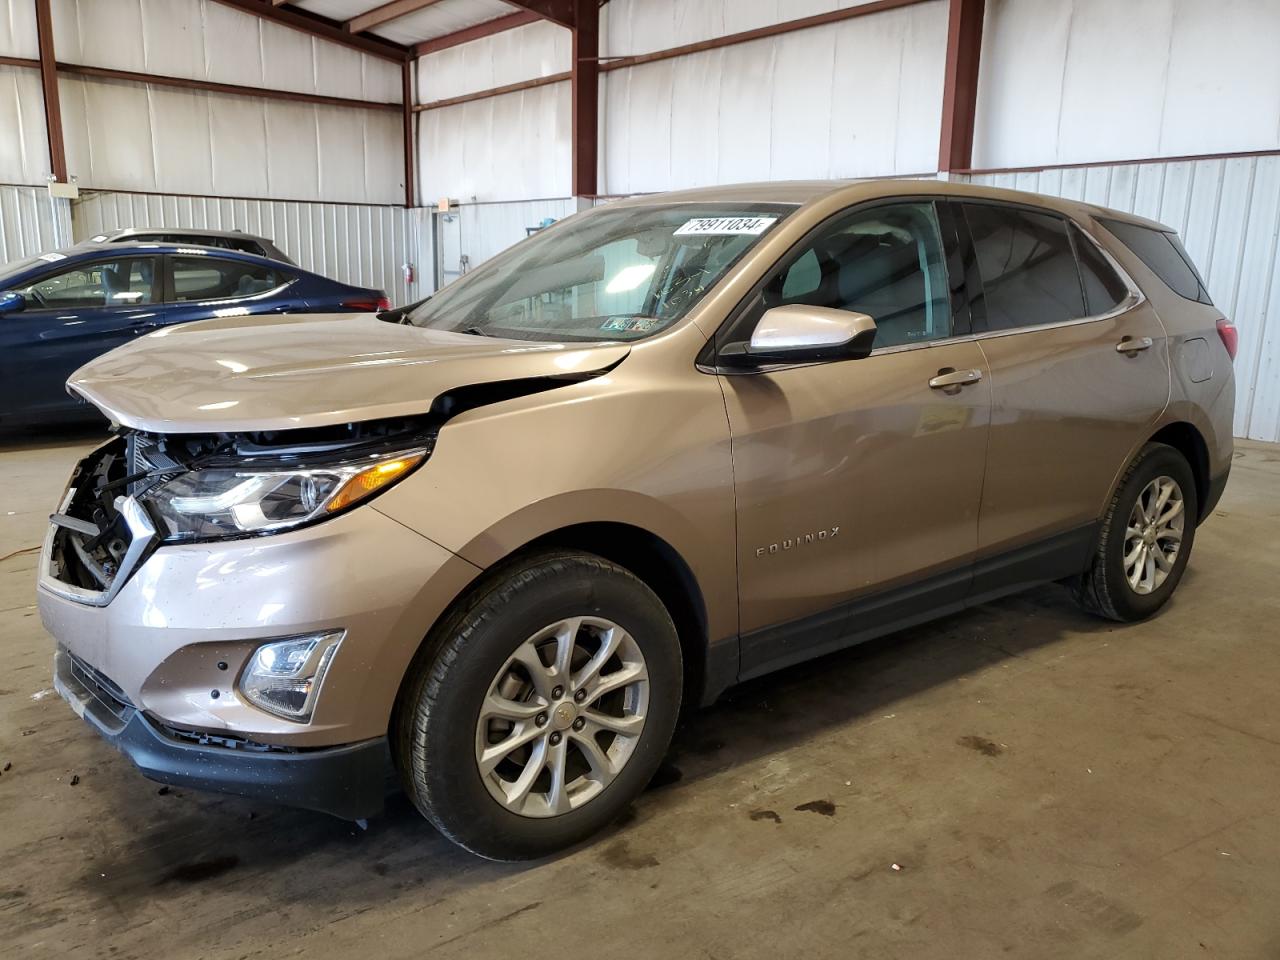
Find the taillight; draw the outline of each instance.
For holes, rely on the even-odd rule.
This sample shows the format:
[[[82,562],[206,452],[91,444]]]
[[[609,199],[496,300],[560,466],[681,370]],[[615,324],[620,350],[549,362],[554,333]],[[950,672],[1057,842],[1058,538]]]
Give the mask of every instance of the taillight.
[[[1238,344],[1238,330],[1229,320],[1222,318],[1217,320],[1216,327],[1219,335],[1230,357],[1234,361],[1237,354]]]
[[[391,308],[389,297],[383,296],[375,300],[373,299],[351,299],[342,301],[342,306],[356,311],[369,312],[380,312]]]

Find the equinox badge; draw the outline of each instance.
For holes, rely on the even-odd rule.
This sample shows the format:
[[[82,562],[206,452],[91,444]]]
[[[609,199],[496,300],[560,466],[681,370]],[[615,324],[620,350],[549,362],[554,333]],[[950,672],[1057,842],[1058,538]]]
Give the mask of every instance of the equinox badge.
[[[801,546],[834,539],[840,531],[840,526],[836,525],[816,532],[807,533],[793,538],[788,538],[756,549],[755,553],[757,558],[775,554]]]

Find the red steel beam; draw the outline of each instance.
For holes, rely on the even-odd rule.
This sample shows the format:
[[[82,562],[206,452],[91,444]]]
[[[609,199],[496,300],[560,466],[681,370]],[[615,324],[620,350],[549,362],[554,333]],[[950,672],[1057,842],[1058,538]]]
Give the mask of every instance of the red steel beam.
[[[874,0],[860,5],[802,18],[781,22],[758,28],[639,55],[612,57],[600,65],[602,71],[611,71],[703,52],[826,25],[931,1],[927,0]]]
[[[572,195],[576,197],[591,197],[597,193],[598,150],[599,44],[599,8],[597,0],[574,0],[572,40],[571,105],[572,167],[571,173]]]
[[[512,29],[539,21],[542,17],[527,11],[522,11],[487,21],[447,34],[420,42],[414,48],[414,55],[420,57]]]
[[[565,27],[574,29],[583,6],[578,0],[506,0],[512,5],[533,13],[541,18],[546,19]]]
[[[98,79],[117,80],[252,97],[326,105],[352,107],[364,109],[401,110],[401,104],[397,102],[374,101],[257,87],[143,73],[60,62],[56,64],[58,72],[73,75],[79,75]]]
[[[35,0],[40,67],[51,172],[56,181],[66,183],[68,179],[60,106],[50,0]]]
[[[414,114],[413,105],[413,64],[407,59],[402,65],[402,108],[405,192],[404,206],[411,209],[415,204]]]
[[[945,172],[968,169],[972,164],[972,159],[985,2],[981,0],[949,0],[950,4],[938,171]]]
[[[530,89],[552,84],[570,81],[572,77],[572,71],[567,71],[541,76],[497,87],[415,105],[411,108],[415,113],[434,110]]]
[[[356,49],[398,64],[413,54],[409,48],[377,37],[347,32],[340,22],[291,6],[277,6],[262,0],[214,0],[227,6],[334,43]]]

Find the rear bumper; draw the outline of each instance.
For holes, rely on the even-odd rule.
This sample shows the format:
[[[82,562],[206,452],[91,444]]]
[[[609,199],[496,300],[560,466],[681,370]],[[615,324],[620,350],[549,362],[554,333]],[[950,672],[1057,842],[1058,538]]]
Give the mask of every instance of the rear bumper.
[[[364,819],[382,812],[389,755],[385,736],[342,746],[297,750],[281,748],[230,737],[216,738],[166,728],[142,712],[107,678],[61,648],[55,653],[54,687],[78,715],[152,780],[177,786],[229,794],[318,811],[349,820]]]

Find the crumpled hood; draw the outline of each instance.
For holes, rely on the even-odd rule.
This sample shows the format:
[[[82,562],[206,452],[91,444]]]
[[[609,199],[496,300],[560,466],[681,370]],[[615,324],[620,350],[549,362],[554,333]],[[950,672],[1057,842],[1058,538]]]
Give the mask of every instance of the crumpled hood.
[[[374,315],[315,314],[217,319],[162,329],[95,359],[72,374],[67,385],[118,423],[145,431],[163,433],[202,433],[293,429],[425,413],[439,394],[465,385],[530,378],[584,376],[613,366],[630,352],[625,344],[570,344],[515,341],[423,329],[380,321]]]

